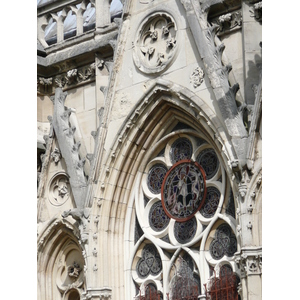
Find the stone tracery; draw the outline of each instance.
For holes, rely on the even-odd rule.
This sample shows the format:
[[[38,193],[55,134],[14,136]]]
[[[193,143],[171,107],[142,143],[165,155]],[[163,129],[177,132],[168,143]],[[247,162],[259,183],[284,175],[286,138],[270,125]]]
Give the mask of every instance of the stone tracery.
[[[172,253],[179,247],[184,245],[188,247],[195,245],[200,241],[200,245],[207,242],[201,239],[206,231],[211,230],[210,222],[216,222],[222,207],[228,203],[231,193],[227,189],[227,179],[216,152],[204,136],[183,134],[181,128],[181,135],[171,135],[161,143],[156,155],[149,160],[143,176],[141,188],[141,199],[137,199],[137,221],[140,225],[140,238],[145,232],[150,241],[146,243],[155,249],[160,249],[164,252],[166,247]],[[213,250],[218,261],[226,254],[226,259],[233,260],[233,256],[237,246],[236,238],[227,223],[223,223],[218,229],[214,240],[210,242],[211,246],[205,251],[209,253]],[[151,272],[152,264],[155,260],[154,251],[148,260],[145,256],[146,245],[142,250],[142,257],[137,259],[134,269],[138,277],[134,279],[140,287],[149,275],[154,276],[158,291],[162,292],[166,289],[159,286],[159,273]],[[200,280],[198,275],[191,272],[191,277],[195,283]],[[163,265],[158,264],[161,268],[159,272],[162,272]],[[212,268],[216,267],[215,263]]]
[[[161,14],[154,14],[144,23],[139,31],[136,43],[136,51],[134,56],[134,60],[138,68],[142,71],[148,73],[160,72],[168,65],[174,56],[177,44],[177,32],[175,23],[171,17],[165,13]]]

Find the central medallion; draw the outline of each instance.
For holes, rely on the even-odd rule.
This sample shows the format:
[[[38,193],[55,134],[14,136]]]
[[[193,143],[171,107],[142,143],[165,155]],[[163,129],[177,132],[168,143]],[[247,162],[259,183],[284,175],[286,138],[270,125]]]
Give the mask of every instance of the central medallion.
[[[140,26],[135,43],[135,49],[133,52],[133,58],[136,66],[143,72],[150,74],[160,72],[166,68],[174,58],[177,51],[177,34],[178,36],[176,25],[174,19],[169,15],[165,13],[155,13],[146,19]]]
[[[205,172],[199,164],[190,160],[182,160],[173,165],[173,166],[167,173],[164,179],[161,189],[162,206],[165,212],[169,217],[174,219],[179,222],[184,222],[192,218],[203,205],[205,201],[206,193]]]

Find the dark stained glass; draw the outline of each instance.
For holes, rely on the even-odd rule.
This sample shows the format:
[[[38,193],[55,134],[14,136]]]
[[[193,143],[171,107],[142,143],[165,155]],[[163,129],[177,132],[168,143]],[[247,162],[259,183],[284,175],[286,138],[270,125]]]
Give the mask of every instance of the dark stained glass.
[[[237,250],[237,242],[236,238],[229,225],[227,224],[222,224],[217,228],[214,240],[211,243],[209,249],[210,253],[213,258],[217,260],[221,259],[224,255],[226,255],[230,257],[234,255],[234,254]]]
[[[162,192],[162,201],[164,210],[169,217],[181,222],[191,219],[204,203],[206,194],[206,190],[204,176],[204,172],[200,166],[196,163],[188,160],[184,160],[174,165],[168,172],[163,183]]]
[[[190,159],[192,155],[193,151],[193,148],[191,142],[186,138],[179,138],[172,144],[170,152],[170,156],[172,164],[173,164],[181,160],[188,159]]]
[[[195,218],[193,218],[185,222],[175,222],[174,230],[174,234],[177,241],[180,243],[184,244],[189,242],[192,240],[196,233],[197,227],[197,223]]]
[[[208,180],[214,177],[214,176],[217,172],[219,167],[219,161],[215,152],[213,149],[209,148],[202,151],[201,151],[197,157],[196,161],[202,166],[206,174],[206,180]]]
[[[170,218],[166,215],[164,210],[163,209],[162,204],[161,202],[157,202],[152,205],[152,206],[149,213],[149,222],[152,229],[156,231],[160,231],[164,229],[168,226]]]
[[[139,277],[144,278],[148,276],[149,274],[154,275],[156,275],[160,273],[162,269],[162,264],[160,256],[156,248],[153,244],[147,244],[143,249],[142,253],[142,257],[138,262],[136,268],[137,274],[138,272]]]
[[[208,187],[207,189],[207,193],[206,197],[205,202],[201,209],[200,208],[200,213],[206,218],[212,218],[215,213],[218,207],[220,198],[220,192],[217,188],[213,187]]]
[[[148,187],[151,192],[155,194],[159,194],[161,191],[161,187],[165,176],[167,172],[167,168],[163,165],[161,164],[157,164],[153,166],[149,171],[147,183]]]

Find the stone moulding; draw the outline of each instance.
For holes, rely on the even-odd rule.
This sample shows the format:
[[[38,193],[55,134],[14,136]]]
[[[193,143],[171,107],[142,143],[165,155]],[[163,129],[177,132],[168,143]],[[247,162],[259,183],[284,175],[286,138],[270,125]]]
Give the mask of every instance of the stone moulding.
[[[108,287],[104,287],[102,288],[88,288],[86,293],[87,294],[83,295],[83,300],[92,299],[108,300],[112,299],[112,289]]]
[[[86,66],[76,69],[71,69],[61,74],[49,78],[45,78],[39,77],[38,81],[37,86],[38,91],[43,94],[53,94],[53,87],[58,87],[62,88],[66,90],[70,88],[91,82],[95,80],[95,71],[96,67],[95,62]],[[99,69],[103,67],[100,64]]]
[[[211,27],[207,20],[208,11],[211,5],[221,2],[221,0],[213,1],[207,1],[201,4],[196,0],[181,0],[182,3],[187,15],[187,20],[195,40],[198,51],[203,61],[205,69],[205,72],[211,83],[220,110],[229,135],[231,136],[231,142],[235,151],[236,155],[235,159],[237,159],[240,167],[244,167],[246,160],[245,154],[246,152],[246,144],[248,135],[241,116],[238,111],[235,96],[239,88],[238,84],[231,87],[229,84],[228,75],[229,67],[225,73],[222,61],[222,54],[225,47],[223,44],[216,46],[215,41],[215,36],[219,26],[214,23]],[[227,20],[229,16],[221,20]]]
[[[79,152],[80,142],[75,143],[74,138],[74,128],[70,128],[69,118],[71,114],[71,110],[66,108],[64,105],[67,94],[66,92],[63,92],[61,88],[56,88],[54,97],[51,98],[54,104],[53,127],[54,131],[56,135],[59,146],[61,153],[65,160],[69,177],[70,185],[72,189],[72,193],[77,207],[81,209],[84,205],[86,189],[87,184],[83,169],[84,159],[80,159]]]
[[[136,39],[134,44],[135,48],[133,52],[133,59],[135,64],[140,71],[151,74],[163,71],[173,60],[177,51],[178,45],[177,46],[178,34],[177,27],[174,18],[169,14],[160,12],[156,12],[142,22],[138,30]]]

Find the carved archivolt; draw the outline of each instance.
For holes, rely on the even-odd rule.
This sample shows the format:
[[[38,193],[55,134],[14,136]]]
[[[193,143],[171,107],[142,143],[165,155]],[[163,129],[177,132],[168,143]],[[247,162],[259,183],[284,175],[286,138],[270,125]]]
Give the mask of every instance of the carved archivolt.
[[[154,73],[162,71],[170,64],[174,57],[178,47],[177,42],[177,28],[174,19],[169,14],[163,13],[156,13],[149,17],[141,26],[138,32],[138,36],[135,43],[135,50],[133,56],[136,66],[142,71],[146,73]]]

